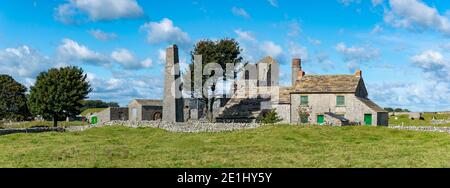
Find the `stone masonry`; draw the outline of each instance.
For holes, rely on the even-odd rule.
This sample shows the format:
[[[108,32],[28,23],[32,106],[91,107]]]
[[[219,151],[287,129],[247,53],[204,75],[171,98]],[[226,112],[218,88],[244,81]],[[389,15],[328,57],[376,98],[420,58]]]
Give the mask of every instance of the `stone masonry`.
[[[184,122],[184,115],[183,111],[184,103],[182,98],[182,94],[180,90],[181,82],[179,64],[178,48],[175,44],[166,49],[166,61],[165,74],[164,89],[163,112],[163,121],[168,122]]]

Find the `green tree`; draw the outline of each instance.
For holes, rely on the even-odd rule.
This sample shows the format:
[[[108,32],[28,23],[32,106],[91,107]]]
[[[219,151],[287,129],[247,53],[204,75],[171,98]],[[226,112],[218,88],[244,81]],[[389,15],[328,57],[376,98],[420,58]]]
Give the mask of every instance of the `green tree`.
[[[394,109],[389,107],[383,109],[387,111],[390,112],[394,112]]]
[[[30,117],[30,113],[28,109],[27,104],[26,94],[27,88],[13,79],[10,75],[0,75],[0,119],[15,120],[15,121],[24,120],[29,117]]]
[[[220,65],[223,71],[223,75],[216,75],[226,82],[227,74],[234,79],[237,77],[238,70],[233,70],[232,73],[226,71],[226,64],[231,64],[235,67],[242,62],[243,58],[241,56],[241,49],[238,42],[233,39],[222,39],[217,41],[207,40],[203,40],[198,42],[194,47],[193,51],[191,51],[191,63],[185,75],[184,80],[189,82],[194,79],[194,55],[202,55],[203,62],[202,67],[202,71],[206,65],[210,63],[216,63]],[[214,102],[219,99],[216,95],[216,87],[217,83],[222,80],[218,79],[220,80],[213,81],[208,89],[211,93],[202,95],[203,97],[199,99],[206,104],[208,115],[208,119],[212,121],[212,115]],[[207,80],[214,76],[217,73],[213,73],[210,75],[202,75],[202,86],[204,86]],[[195,82],[191,82],[191,94],[195,99],[194,83]]]
[[[394,111],[397,112],[403,112],[403,109],[399,108],[395,108]]]
[[[262,119],[261,122],[264,124],[274,124],[279,122],[283,120],[278,116],[278,115],[275,109],[272,109],[272,110],[265,114]]]
[[[92,90],[86,76],[81,68],[73,67],[58,68],[60,69],[53,68],[45,72],[40,73],[35,84],[31,88],[29,99],[29,107],[33,115],[39,115],[47,119],[53,119],[53,124],[56,128],[58,120],[68,117],[74,117],[80,113],[80,109],[82,106],[82,102]]]
[[[83,107],[82,105],[81,111],[83,111],[90,108],[104,108],[115,107],[119,107],[119,104],[116,102],[105,102],[101,100],[83,100],[82,103]]]

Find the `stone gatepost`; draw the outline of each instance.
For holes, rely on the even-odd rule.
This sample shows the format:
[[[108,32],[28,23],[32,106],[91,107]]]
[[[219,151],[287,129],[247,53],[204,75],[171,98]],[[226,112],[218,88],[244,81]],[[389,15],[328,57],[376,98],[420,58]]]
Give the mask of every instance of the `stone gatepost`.
[[[164,89],[163,112],[163,121],[170,122],[184,122],[184,112],[183,110],[184,106],[184,102],[182,97],[180,72],[179,63],[178,48],[175,44],[166,49],[166,61],[165,74]]]

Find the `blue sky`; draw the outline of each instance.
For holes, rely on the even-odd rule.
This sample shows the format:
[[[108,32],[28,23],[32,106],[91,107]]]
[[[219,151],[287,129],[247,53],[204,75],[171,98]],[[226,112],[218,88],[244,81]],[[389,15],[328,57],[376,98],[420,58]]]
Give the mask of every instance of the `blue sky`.
[[[184,65],[190,62],[190,57],[186,56],[195,42],[202,39],[236,38],[244,50],[242,55],[247,61],[254,62],[270,54],[281,63],[281,83],[287,86],[290,82],[290,62],[293,57],[302,57],[306,74],[350,74],[360,68],[369,91],[369,97],[384,107],[390,106],[429,111],[450,110],[450,1],[410,0],[334,0],[312,1],[264,0],[230,0],[218,1],[196,0],[153,1],[149,0],[24,0],[20,1],[4,0],[0,2],[0,74],[11,74],[15,79],[28,86],[32,85],[37,74],[52,67],[76,65],[84,68],[94,89],[89,98],[118,102],[124,106],[133,98],[162,98],[164,58],[164,50],[169,44],[176,43],[181,47],[181,60]]]

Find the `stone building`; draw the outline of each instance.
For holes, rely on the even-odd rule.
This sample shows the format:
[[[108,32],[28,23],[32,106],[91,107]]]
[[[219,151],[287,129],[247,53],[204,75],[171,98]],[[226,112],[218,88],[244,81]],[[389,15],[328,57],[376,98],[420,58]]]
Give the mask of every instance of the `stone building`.
[[[118,120],[123,121],[128,120],[128,108],[120,107],[111,107],[96,113],[91,114],[93,115],[91,116],[96,116],[99,123],[103,123],[111,121]]]
[[[145,121],[160,120],[162,119],[163,111],[163,104],[162,100],[154,100],[140,99],[136,99],[132,101],[131,101],[129,105],[128,106],[129,120],[134,121]]]
[[[384,126],[388,124],[388,113],[368,98],[368,93],[362,77],[362,73],[359,69],[354,75],[306,75],[301,66],[301,59],[293,59],[292,66],[292,86],[278,86],[278,63],[270,57],[266,57],[251,67],[245,68],[240,80],[237,81],[237,89],[229,101],[222,108],[216,119],[220,122],[252,122],[259,121],[269,110],[274,109],[283,121],[280,123],[297,124],[303,123],[307,124],[330,125],[340,126],[347,125],[371,125],[375,126],[380,125]],[[251,74],[251,70],[256,71],[256,74]],[[272,71],[270,67],[274,67]]]
[[[362,73],[359,69],[354,75],[305,75],[302,70],[298,75],[295,84],[290,92],[291,104],[291,122],[319,124],[338,125],[356,124],[361,125],[388,125],[388,112],[381,108],[368,98],[368,93],[362,77]],[[304,112],[307,117],[301,119],[299,111]]]

